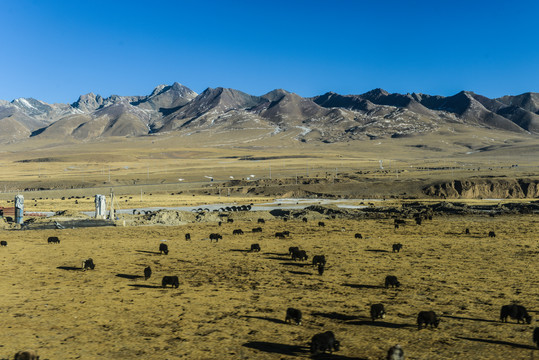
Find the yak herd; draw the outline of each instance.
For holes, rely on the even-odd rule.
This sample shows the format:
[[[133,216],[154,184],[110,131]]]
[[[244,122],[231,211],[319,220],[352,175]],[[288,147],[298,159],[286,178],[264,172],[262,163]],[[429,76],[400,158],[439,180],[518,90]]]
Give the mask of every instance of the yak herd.
[[[341,344],[332,331],[327,331],[313,335],[310,344],[310,352],[315,355],[327,352],[339,351]],[[513,304],[502,306],[500,312],[500,321],[505,322],[510,318],[518,323],[531,324],[532,318],[524,306]],[[433,311],[419,311],[417,318],[417,330],[428,327],[437,329],[440,323],[440,317]],[[302,322],[302,312],[298,309],[290,307],[287,308],[284,322],[300,326]],[[373,323],[378,319],[384,319],[387,314],[383,303],[375,303],[370,306],[370,316]],[[306,251],[301,249],[297,246],[289,246],[288,254],[293,261],[308,261],[308,255]],[[400,345],[395,345],[388,350],[386,358],[390,360],[404,360],[404,352]],[[325,255],[320,254],[312,256],[312,265],[318,268],[319,275],[323,275],[327,260]],[[173,288],[178,288],[180,284],[178,276],[168,275],[162,278],[161,285],[164,289],[169,285]],[[385,280],[385,288],[399,288],[401,284],[395,275],[386,275]],[[14,359],[40,359],[34,351],[27,350],[16,353]],[[96,268],[92,257],[82,261],[82,270],[92,270]],[[159,254],[168,256],[169,252],[167,244],[162,241],[159,245]],[[539,349],[539,327],[535,327],[532,338],[534,342]],[[275,238],[286,239],[291,235],[288,230],[275,233]],[[208,238],[210,242],[222,240],[223,236],[218,233],[211,233]],[[152,276],[151,266],[147,266],[143,271],[145,281]],[[260,252],[261,248],[259,243],[252,243],[248,252]],[[401,251],[404,245],[396,242],[392,247],[392,252],[397,253]],[[56,236],[52,236],[47,239],[48,244],[60,244],[60,239]],[[243,229],[234,229],[231,235],[244,235]],[[405,222],[401,219],[395,219],[394,224],[396,229]],[[364,239],[361,234],[355,233],[354,239]],[[185,233],[185,240],[191,240],[191,233]],[[253,233],[262,231],[261,227],[251,229]],[[322,227],[326,226],[325,222],[319,221],[317,226]],[[258,219],[257,224],[265,224],[265,219]],[[491,230],[487,236],[496,237],[495,233]],[[7,241],[0,241],[0,246],[7,246]],[[471,233],[467,227],[465,234]],[[307,222],[306,217],[301,220]],[[420,224],[416,218],[416,224]]]

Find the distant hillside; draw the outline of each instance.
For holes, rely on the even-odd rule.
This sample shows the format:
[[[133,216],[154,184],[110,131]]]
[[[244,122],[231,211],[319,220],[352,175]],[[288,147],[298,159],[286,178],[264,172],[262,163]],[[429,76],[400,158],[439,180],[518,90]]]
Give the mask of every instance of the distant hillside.
[[[419,94],[392,94],[382,89],[375,89],[360,95],[342,95],[331,92],[311,98],[306,98],[279,88],[261,96],[254,96],[237,90],[224,88],[209,88],[198,94],[177,82],[171,85],[159,85],[149,95],[133,96],[121,96],[115,95],[105,98],[92,93],[81,95],[73,104],[48,104],[32,98],[21,98],[10,101],[0,100],[0,143],[18,141],[31,137],[40,137],[61,140],[65,138],[88,141],[110,136],[121,137],[176,132],[183,136],[193,131],[203,131],[215,129],[230,131],[242,130],[246,128],[264,130],[269,135],[289,132],[298,141],[340,142],[355,139],[370,139],[409,136],[435,131],[445,125],[457,124],[520,133],[539,134],[539,93],[529,93],[492,99],[467,91],[463,91],[448,97]]]

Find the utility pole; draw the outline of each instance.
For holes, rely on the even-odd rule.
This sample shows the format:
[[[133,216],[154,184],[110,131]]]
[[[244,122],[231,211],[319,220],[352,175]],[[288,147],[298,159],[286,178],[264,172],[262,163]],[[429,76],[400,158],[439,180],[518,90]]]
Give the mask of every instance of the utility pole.
[[[113,190],[112,187],[110,191],[111,201],[110,216],[109,216],[111,220],[114,220],[115,216],[114,215],[114,197]]]

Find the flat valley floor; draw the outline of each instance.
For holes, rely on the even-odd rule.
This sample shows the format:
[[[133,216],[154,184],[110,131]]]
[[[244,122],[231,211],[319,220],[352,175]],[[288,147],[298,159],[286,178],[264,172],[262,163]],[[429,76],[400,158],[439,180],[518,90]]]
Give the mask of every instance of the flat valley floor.
[[[310,358],[308,343],[314,334],[331,330],[342,345],[342,349],[327,359],[383,359],[391,346],[401,344],[407,359],[526,359],[539,358],[531,337],[539,309],[539,217],[535,215],[503,216],[437,216],[419,226],[410,224],[395,230],[392,220],[351,220],[327,219],[325,227],[318,227],[318,221],[282,220],[277,218],[264,224],[248,221],[236,221],[232,224],[197,223],[180,226],[105,227],[56,230],[1,230],[0,238],[9,244],[0,248],[0,327],[0,358],[12,358],[15,352],[28,348],[37,350],[42,359],[287,359]],[[524,304],[534,318],[531,325],[499,322],[500,306],[513,303]],[[432,310],[441,315],[440,328],[417,330],[416,315],[423,310]],[[303,324],[299,326],[284,323],[285,311],[289,306],[303,311]],[[373,322],[369,319],[369,305],[380,302],[386,306],[387,317]],[[291,245],[307,250],[310,259],[305,262],[293,262],[287,254]],[[311,263],[312,255],[324,254],[328,261],[325,272],[321,277]],[[178,275],[180,288],[161,288],[161,278],[166,275]],[[402,284],[399,289],[387,289],[383,286],[385,275],[396,275]],[[80,271],[82,259],[93,258],[96,270]],[[169,255],[160,255],[157,248],[164,239],[170,250]],[[215,232],[223,234],[222,241],[210,243],[207,236]],[[142,277],[145,266],[151,266],[154,274],[147,281]],[[290,238],[274,238],[275,231],[290,230]],[[48,236],[59,236],[61,244],[47,244]],[[392,243],[403,243],[401,253],[392,253]],[[260,243],[261,252],[247,252],[252,243]],[[233,229],[242,229],[246,234],[233,236]],[[251,233],[251,229],[260,226],[262,233]],[[488,231],[495,231],[496,238],[487,237]],[[190,232],[192,240],[186,242],[184,234]],[[364,239],[355,239],[354,233],[361,233]]]

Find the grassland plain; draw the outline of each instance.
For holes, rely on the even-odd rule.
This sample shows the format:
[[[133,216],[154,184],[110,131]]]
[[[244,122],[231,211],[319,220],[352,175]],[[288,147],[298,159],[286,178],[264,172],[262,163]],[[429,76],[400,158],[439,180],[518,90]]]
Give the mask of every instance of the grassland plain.
[[[56,230],[0,231],[0,237],[9,244],[1,249],[0,266],[2,270],[0,320],[3,332],[0,342],[0,358],[11,358],[16,351],[26,348],[37,349],[42,359],[287,359],[310,357],[307,344],[314,334],[331,329],[343,346],[333,359],[381,359],[391,345],[400,343],[409,359],[529,359],[538,355],[530,338],[539,307],[538,259],[539,221],[536,215],[502,216],[437,216],[420,226],[408,225],[395,230],[391,220],[356,220],[326,219],[326,227],[318,227],[316,222],[267,220],[262,233],[250,234],[250,228],[260,226],[253,221],[236,221],[232,224],[195,223],[182,226],[105,227]],[[531,325],[499,322],[500,306],[513,302],[525,305],[535,317]],[[325,254],[328,259],[327,271],[320,277],[309,262],[293,262],[287,254],[289,246],[299,246],[312,255]],[[420,310],[433,310],[443,316],[439,329],[417,330],[416,317]],[[300,326],[284,324],[285,309],[290,306],[303,310],[305,322]],[[387,318],[372,323],[369,317],[369,305],[377,302],[386,304]],[[180,279],[179,289],[160,287],[163,275],[177,275]],[[384,289],[385,275],[397,275],[403,286],[397,289]],[[97,265],[94,271],[75,270],[89,256]],[[167,256],[158,254],[158,244],[165,239],[171,252]],[[154,270],[151,279],[137,278],[148,264]],[[223,233],[223,241],[211,243],[207,239],[210,232]],[[273,234],[287,228],[291,233],[290,239],[276,239]],[[60,245],[47,245],[47,236],[60,236]],[[400,253],[391,253],[391,244],[399,242],[405,246]],[[262,246],[260,254],[247,252],[252,242]],[[232,230],[242,228],[246,234],[233,237]],[[183,240],[186,232],[192,233],[192,241]],[[486,237],[488,231],[496,231],[496,238]],[[355,232],[363,234],[363,239],[354,239]],[[472,234],[464,235],[465,228],[469,228]]]
[[[341,174],[355,174],[365,184],[366,192],[389,196],[395,186],[400,190],[396,195],[408,192],[405,185],[455,179],[466,179],[482,177],[537,178],[537,161],[539,149],[536,137],[455,125],[456,128],[446,129],[435,134],[427,134],[416,137],[324,144],[318,142],[304,143],[278,135],[268,139],[244,141],[235,133],[206,134],[196,133],[181,137],[172,135],[103,139],[96,143],[74,142],[55,142],[31,139],[20,143],[0,144],[0,192],[23,191],[27,189],[55,189],[74,192],[82,188],[114,188],[118,192],[135,195],[158,186],[176,192],[209,185],[210,177],[219,182],[235,179],[272,179],[285,178],[302,181],[301,177],[326,178],[331,186],[337,186],[344,181]],[[367,187],[368,183],[377,180],[376,186]]]
[[[537,215],[471,216],[437,216],[419,226],[406,226],[394,231],[392,219],[362,220],[324,219],[327,227],[317,227],[318,218],[310,217],[308,221],[268,219],[261,233],[251,233],[257,216],[235,217],[236,222],[219,227],[215,221],[186,223],[180,226],[133,226],[19,231],[8,225],[0,234],[9,246],[0,248],[0,328],[0,358],[11,358],[16,351],[26,348],[38,349],[41,359],[283,359],[309,358],[307,344],[314,334],[331,329],[344,346],[332,359],[380,359],[396,342],[402,345],[409,359],[529,359],[538,356],[531,340],[532,325],[498,322],[500,306],[514,302],[525,305],[536,319],[539,308],[538,260],[539,220]],[[94,209],[93,195],[116,193],[117,208],[196,206],[214,203],[243,204],[274,201],[275,197],[326,194],[339,198],[389,198],[396,206],[412,197],[426,196],[421,189],[429,183],[457,179],[537,179],[539,146],[535,137],[457,125],[429,134],[405,138],[325,144],[300,142],[281,132],[263,140],[237,132],[194,133],[181,137],[172,135],[101,139],[97,143],[33,140],[0,146],[0,206],[13,206],[14,193],[24,193],[26,211],[66,211],[66,219]],[[322,277],[310,264],[291,261],[287,255],[289,246],[301,246],[311,255],[326,254],[329,263]],[[441,328],[417,331],[416,316],[420,310],[433,310],[442,315]],[[284,324],[285,309],[290,306],[303,310],[305,320],[301,326]],[[370,303],[383,302],[389,316],[372,324],[368,315]],[[163,275],[179,275],[179,289],[160,288]],[[403,285],[400,289],[384,289],[385,275],[396,274]],[[78,269],[86,258],[93,258],[97,268],[84,272]],[[211,232],[222,232],[224,240],[210,244],[207,239]],[[158,244],[167,239],[170,255],[158,255]],[[148,264],[154,270],[151,279],[138,278]],[[275,231],[290,230],[290,239],[275,239]],[[261,253],[247,252],[252,242],[261,244]],[[60,236],[60,245],[47,244],[47,236]],[[390,252],[395,241],[405,245],[400,253]],[[457,199],[467,203],[484,203],[479,192],[476,199]],[[235,183],[228,181],[250,178],[261,182]],[[242,228],[247,234],[233,237],[232,230]],[[192,241],[183,240],[187,232],[192,233]],[[496,238],[486,237],[489,231],[496,231]],[[365,239],[353,238],[358,231]]]

